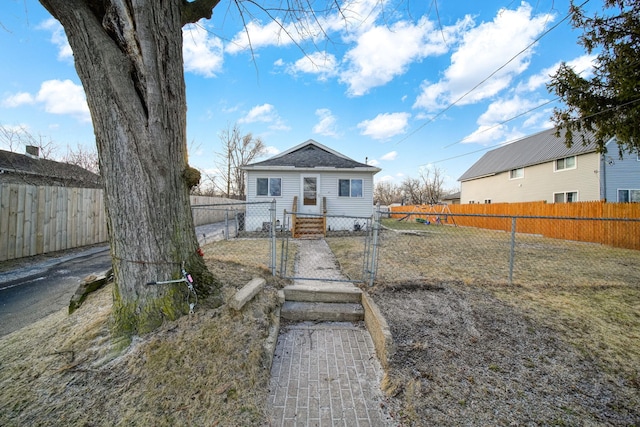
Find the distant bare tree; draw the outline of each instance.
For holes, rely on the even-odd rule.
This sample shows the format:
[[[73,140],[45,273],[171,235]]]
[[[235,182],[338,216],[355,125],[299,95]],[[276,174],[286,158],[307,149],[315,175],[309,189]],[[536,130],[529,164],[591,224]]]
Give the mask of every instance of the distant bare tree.
[[[443,186],[444,182],[444,174],[441,169],[433,167],[421,168],[418,178],[407,177],[401,184],[401,191],[404,197],[405,204],[435,204],[441,201],[446,192]]]
[[[443,186],[444,182],[444,174],[442,170],[436,167],[426,167],[420,169],[420,180],[426,192],[427,203],[432,204],[439,203],[446,192]]]
[[[62,161],[79,166],[94,173],[99,174],[99,167],[98,154],[96,150],[89,149],[78,144],[75,150],[68,146],[66,155],[62,159]]]
[[[412,205],[415,204],[427,204],[427,195],[425,189],[422,185],[420,180],[416,178],[410,177],[406,177],[401,184],[401,192],[403,196],[403,203]]]
[[[245,183],[244,172],[240,167],[250,163],[264,154],[267,149],[260,138],[254,138],[251,133],[243,135],[239,126],[235,124],[220,132],[219,137],[222,143],[222,152],[216,153],[217,157],[216,164],[220,172],[220,180],[215,180],[216,188],[229,197],[237,197],[244,200],[245,194]]]
[[[191,194],[201,196],[216,196],[216,175],[214,174],[208,173],[204,170],[200,170],[201,176],[201,180],[196,186],[191,189]]]
[[[25,126],[20,126],[12,127],[4,125],[0,125],[0,146],[6,147],[8,151],[24,154],[27,146],[37,147],[39,152],[38,157],[45,159],[52,159],[54,156],[57,148],[54,142],[49,137],[48,141],[40,135],[36,138]]]
[[[402,197],[401,192],[401,187],[391,182],[387,181],[381,181],[376,184],[374,190],[374,202],[382,205],[387,206],[393,203],[397,203],[401,201]]]

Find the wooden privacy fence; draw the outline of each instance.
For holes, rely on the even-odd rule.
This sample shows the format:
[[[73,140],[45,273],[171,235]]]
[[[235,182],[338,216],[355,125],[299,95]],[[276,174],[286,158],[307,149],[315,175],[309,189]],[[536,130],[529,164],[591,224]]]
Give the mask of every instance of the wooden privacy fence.
[[[30,256],[106,242],[108,238],[105,209],[102,190],[93,188],[79,188],[40,186],[2,183],[0,187],[0,261]],[[205,210],[193,209],[194,225],[201,225],[224,220],[224,212],[210,209]],[[214,197],[191,196],[191,205],[238,202],[230,199]]]
[[[594,201],[590,202],[562,203],[551,204],[543,202],[486,204],[391,206],[391,218],[401,219],[409,214],[412,220],[419,218],[433,223],[440,222],[444,224],[508,231],[512,229],[512,219],[516,218],[516,232],[540,235],[551,238],[597,243],[616,247],[640,250],[640,203],[607,203],[603,201]]]
[[[106,219],[102,193],[101,189],[37,186],[18,184],[0,184],[0,261],[35,255],[103,242],[107,240]]]

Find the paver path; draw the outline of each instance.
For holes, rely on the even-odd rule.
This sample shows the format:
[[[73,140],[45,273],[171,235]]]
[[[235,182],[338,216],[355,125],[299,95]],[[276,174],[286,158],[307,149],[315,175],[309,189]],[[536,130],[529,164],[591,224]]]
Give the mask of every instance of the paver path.
[[[395,425],[384,411],[384,401],[380,386],[383,371],[377,359],[371,338],[362,322],[303,322],[283,324],[275,351],[271,374],[270,393],[268,402],[270,425],[274,427],[285,426],[388,426]],[[330,265],[338,272],[336,261],[328,262],[333,255],[325,241],[300,241],[300,256],[296,268],[296,275],[305,277],[305,269],[314,269],[320,266],[325,272]],[[314,282],[317,286],[323,282]]]

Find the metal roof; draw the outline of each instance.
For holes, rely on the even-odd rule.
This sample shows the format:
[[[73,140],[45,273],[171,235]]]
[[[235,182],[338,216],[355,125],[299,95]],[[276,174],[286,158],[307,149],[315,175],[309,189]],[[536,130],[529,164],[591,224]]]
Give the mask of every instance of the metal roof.
[[[376,167],[355,161],[311,139],[303,143],[275,156],[263,161],[246,165],[242,168],[246,170],[285,168],[294,168],[305,169],[314,168],[361,169],[368,169],[372,172],[377,172],[381,170]]]
[[[460,177],[457,181],[465,181],[496,174],[516,169],[549,162],[561,158],[588,153],[596,151],[597,146],[592,135],[585,133],[585,139],[589,142],[583,146],[581,134],[574,134],[574,143],[570,149],[565,145],[564,130],[559,137],[555,136],[556,128],[552,128],[487,152]]]

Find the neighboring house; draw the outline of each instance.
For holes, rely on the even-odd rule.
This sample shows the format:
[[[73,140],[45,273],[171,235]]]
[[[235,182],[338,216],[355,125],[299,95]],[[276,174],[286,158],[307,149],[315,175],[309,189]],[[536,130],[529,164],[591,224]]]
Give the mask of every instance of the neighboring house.
[[[600,155],[596,150],[596,144],[592,142],[584,146],[580,137],[576,136],[572,147],[567,149],[563,135],[555,137],[556,129],[549,129],[496,149],[486,153],[459,178],[461,185],[461,203],[490,203],[544,201],[551,203],[604,200],[611,202],[626,201],[640,201],[640,162],[637,154],[626,154],[623,160],[619,160],[617,143],[614,138],[607,143],[608,155]]]
[[[103,188],[100,176],[75,165],[40,158],[37,154],[38,150],[33,147],[27,147],[29,155],[0,150],[0,183],[26,184],[37,186],[45,186],[91,188]]]
[[[442,197],[442,203],[447,204],[460,204],[461,194],[462,193],[459,191],[447,195]]]
[[[349,223],[339,218],[332,218],[332,216],[368,217],[373,214],[373,177],[380,169],[351,159],[313,140],[309,140],[264,161],[253,163],[243,167],[246,173],[246,186],[247,202],[271,201],[276,200],[278,223],[285,225],[284,210],[297,212],[298,216],[326,216],[326,227],[331,230],[345,229]],[[269,219],[259,214],[248,205],[246,216],[246,228],[251,231],[262,226]]]

